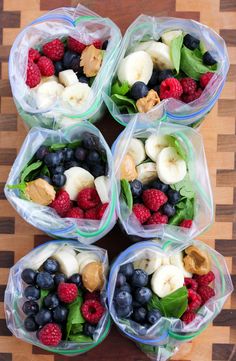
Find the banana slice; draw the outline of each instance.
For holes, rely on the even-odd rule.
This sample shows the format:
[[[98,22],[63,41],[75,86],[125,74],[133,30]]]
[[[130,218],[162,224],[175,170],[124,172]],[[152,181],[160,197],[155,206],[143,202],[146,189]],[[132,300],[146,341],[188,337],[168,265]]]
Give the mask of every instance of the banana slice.
[[[66,182],[63,188],[63,189],[67,191],[69,195],[71,200],[76,200],[79,192],[83,189],[89,187],[94,187],[94,178],[91,173],[90,173],[86,170],[80,167],[72,167],[65,171],[64,174],[66,177]]]
[[[158,176],[161,181],[166,184],[174,184],[183,180],[186,175],[187,172],[186,163],[179,155],[174,147],[169,147],[165,148],[158,154],[156,163]]]
[[[42,76],[41,79],[41,84],[46,83],[44,82],[55,81],[58,83],[59,81],[58,77],[54,75],[47,77],[46,76]]]
[[[73,70],[71,69],[67,69],[69,70],[66,70],[59,72],[59,79],[60,83],[61,83],[66,87],[74,84],[79,82],[77,76]]]
[[[153,134],[147,138],[145,142],[145,149],[147,154],[149,158],[155,162],[156,162],[158,154],[160,153],[162,149],[169,146],[169,143],[168,136],[164,135],[159,135]]]
[[[58,251],[60,252],[55,253],[52,257],[58,261],[60,265],[61,272],[62,272],[68,277],[72,276],[74,273],[78,273],[78,264],[75,256],[71,254],[67,251]]]
[[[169,265],[170,264],[170,260],[169,257],[162,257],[162,265]]]
[[[79,107],[85,104],[90,94],[91,90],[91,89],[86,83],[82,83],[78,82],[78,83],[67,86],[64,90],[62,94],[62,99],[66,105],[67,104],[68,104],[73,107]]]
[[[144,254],[141,259],[138,259],[133,262],[133,265],[135,269],[141,269],[143,270],[149,275],[153,274],[161,265],[162,263],[162,258],[155,255],[154,254],[147,251]]]
[[[94,181],[95,187],[102,203],[109,203],[110,200],[109,199],[110,181],[108,177],[104,176],[98,176]]]
[[[121,60],[118,69],[117,74],[118,78],[121,83],[126,82],[131,86],[137,81],[141,81],[147,84],[151,77],[153,69],[153,64],[150,55],[143,51],[138,51],[130,54]]]
[[[180,30],[172,30],[174,31],[169,31],[162,34],[161,38],[163,43],[167,45],[168,46],[170,46],[173,39],[177,38],[178,36],[182,35],[182,31]]]
[[[184,279],[183,272],[177,267],[173,265],[163,265],[156,270],[152,276],[151,281],[151,286],[153,291],[157,296],[162,298],[170,294],[176,290],[182,287],[184,283]]]
[[[136,167],[137,173],[138,174],[137,179],[143,183],[144,184],[148,184],[148,183],[157,179],[157,173],[156,164],[152,162],[146,162],[148,163],[143,163]]]
[[[39,109],[46,108],[50,107],[64,91],[64,87],[56,81],[52,80],[53,81],[48,81],[43,83],[39,85],[35,93],[35,97],[37,106]]]
[[[153,41],[149,41],[147,45],[148,45],[145,51],[151,56],[154,66],[154,68],[156,68],[160,70],[169,69],[174,69],[174,66],[171,59],[169,46],[161,42]]]
[[[90,252],[80,252],[76,257],[77,264],[78,268],[78,273],[81,274],[82,274],[84,267],[88,264],[94,262],[99,262],[100,260],[96,253]]]
[[[51,243],[46,246],[47,247],[42,247],[42,249],[38,249],[37,253],[32,257],[24,264],[25,268],[29,267],[35,270],[37,270],[40,268],[47,258],[50,258],[53,253],[58,249],[58,245],[56,244]]]
[[[74,256],[76,256],[76,252],[75,251],[71,246],[67,245],[63,246],[60,250],[60,251],[69,253],[70,254]]]
[[[183,261],[183,254],[184,253],[180,252],[176,254],[175,254],[170,257],[170,262],[171,264],[176,266],[180,269],[182,270],[184,277],[192,278],[192,273],[189,272],[185,269]]]
[[[128,150],[127,153],[129,153],[133,158],[135,162],[135,165],[137,165],[141,163],[146,159],[146,155],[144,146],[143,142],[139,139],[135,138],[132,138],[129,144]]]
[[[152,41],[146,41],[138,43],[137,45],[132,48],[132,52],[141,51],[146,51],[152,43],[154,41],[150,40]]]

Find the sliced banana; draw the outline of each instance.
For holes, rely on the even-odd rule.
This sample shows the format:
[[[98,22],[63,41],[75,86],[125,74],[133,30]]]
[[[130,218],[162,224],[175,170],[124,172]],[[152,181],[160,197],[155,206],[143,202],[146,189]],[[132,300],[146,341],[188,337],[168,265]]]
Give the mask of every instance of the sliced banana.
[[[78,273],[78,264],[75,256],[71,254],[67,251],[59,251],[52,256],[52,257],[58,261],[60,265],[60,269],[62,273],[63,273],[68,277],[72,276],[74,273]]]
[[[67,245],[63,246],[60,250],[60,251],[69,253],[70,254],[74,256],[76,256],[76,252],[75,251],[71,246]]]
[[[87,84],[78,82],[78,83],[67,86],[64,90],[62,94],[62,99],[65,104],[68,104],[73,107],[80,107],[85,104],[90,94],[91,90],[91,89]]]
[[[151,275],[153,273],[161,266],[162,262],[162,258],[157,256],[150,252],[146,251],[144,255],[142,255],[142,258],[138,259],[133,262],[133,265],[135,269],[141,269],[145,271],[148,275]]]
[[[147,47],[145,51],[151,56],[154,66],[154,68],[156,68],[160,70],[169,69],[174,69],[174,66],[171,59],[169,46],[161,42],[158,42],[153,40],[148,42]]]
[[[127,152],[129,154],[132,156],[135,162],[135,165],[137,165],[141,163],[146,159],[146,155],[144,146],[143,142],[139,139],[135,138],[132,138],[129,144]]]
[[[84,267],[88,264],[94,262],[99,262],[100,260],[97,254],[96,254],[92,252],[80,252],[76,257],[77,264],[78,268],[78,273],[81,274],[82,274]]]
[[[35,255],[29,259],[24,265],[25,268],[29,267],[35,270],[37,270],[40,268],[47,258],[50,258],[53,253],[58,249],[58,245],[56,244],[51,243],[46,246],[47,247],[41,247],[43,248],[37,250],[37,253],[33,254]]]
[[[177,38],[178,36],[182,35],[183,32],[180,30],[171,30],[173,31],[169,31],[162,34],[161,38],[163,43],[167,45],[168,46],[170,46],[173,39]]]
[[[151,77],[153,69],[153,63],[150,55],[143,51],[138,51],[130,54],[121,60],[118,69],[117,74],[118,78],[121,83],[126,82],[131,86],[137,81],[141,81],[147,84]]]
[[[39,109],[46,108],[50,107],[64,91],[64,87],[56,81],[52,80],[53,81],[48,81],[43,83],[37,87],[35,94],[36,104]]]
[[[94,181],[95,187],[102,203],[109,203],[110,199],[109,199],[110,181],[108,177],[104,176],[98,176]]]
[[[168,136],[164,135],[161,135],[153,134],[147,138],[145,142],[145,149],[147,154],[149,158],[155,162],[156,162],[158,154],[160,153],[162,149],[169,146],[169,141]]]
[[[162,257],[162,265],[169,265],[170,264],[170,260],[169,257]]]
[[[136,167],[137,173],[138,174],[137,179],[143,183],[144,184],[148,184],[148,183],[157,179],[157,173],[156,164],[152,162],[146,162],[148,163],[143,163]]]
[[[170,262],[171,264],[176,266],[180,269],[182,270],[184,277],[192,278],[192,273],[189,272],[185,269],[183,261],[183,254],[184,253],[180,252],[176,254],[175,254],[170,257]]]
[[[132,48],[133,53],[134,52],[139,51],[146,51],[150,45],[151,45],[153,41],[152,40],[150,41],[146,41],[138,43],[137,45]]]
[[[71,200],[76,200],[79,192],[83,189],[89,187],[94,187],[94,178],[91,173],[90,173],[86,170],[80,167],[72,167],[65,171],[64,174],[66,177],[66,182],[63,188],[65,190],[66,190],[69,195]]]
[[[174,147],[168,147],[166,148],[165,148],[158,154],[156,163],[157,171],[158,176],[161,181],[166,184],[174,184],[183,180],[186,175],[187,172],[186,163],[179,155]]]
[[[151,286],[153,291],[158,297],[162,298],[170,294],[176,290],[182,287],[184,283],[184,279],[183,272],[177,267],[173,265],[163,265],[156,270],[152,276],[151,281]]]
[[[47,82],[52,81],[56,81],[58,84],[59,80],[58,77],[54,75],[47,77],[46,76],[42,76],[41,79],[41,84]]]
[[[72,85],[76,83],[78,83],[78,79],[76,74],[75,73],[72,69],[67,69],[69,70],[64,70],[60,72],[59,73],[59,80],[63,85],[67,87],[68,86]]]

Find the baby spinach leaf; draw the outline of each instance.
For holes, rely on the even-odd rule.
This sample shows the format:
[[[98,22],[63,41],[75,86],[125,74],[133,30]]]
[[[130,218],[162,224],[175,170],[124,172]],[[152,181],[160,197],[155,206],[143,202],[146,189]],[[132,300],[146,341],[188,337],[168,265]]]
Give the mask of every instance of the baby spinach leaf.
[[[186,162],[188,159],[187,154],[185,150],[177,138],[173,136],[169,136],[168,139],[169,137],[170,146],[174,147],[181,158],[183,158]]]
[[[127,94],[130,89],[130,87],[128,83],[128,82],[121,83],[117,80],[112,86],[111,91],[111,95],[116,94],[120,95],[124,95]]]
[[[67,146],[65,145],[67,144],[55,143],[51,145],[49,149],[52,151],[55,151],[63,149]]]
[[[82,315],[81,310],[81,306],[83,302],[83,300],[82,296],[78,296],[76,300],[68,306],[68,310],[69,310],[68,314],[66,327],[67,335],[66,340],[70,336],[71,330],[73,325],[76,325],[84,323],[85,321]]]
[[[71,149],[75,149],[80,146],[81,146],[82,142],[82,139],[75,141],[67,145],[67,147]]]
[[[69,340],[74,342],[81,343],[86,343],[94,341],[92,340],[93,339],[89,337],[82,334],[79,334],[75,335],[71,335],[69,336]]]
[[[126,96],[121,95],[117,94],[113,94],[111,97],[111,98],[115,103],[118,107],[123,107],[125,106],[134,112],[137,112],[136,104],[134,100],[131,99]]]
[[[185,219],[193,219],[194,217],[194,198],[190,199],[189,198],[185,198],[185,201],[180,201],[182,202],[177,203],[176,208],[176,214],[172,217],[169,220],[169,224],[176,226],[177,226]]]
[[[42,161],[37,161],[31,164],[26,166],[22,172],[21,174],[20,183],[24,183],[26,181],[26,177],[28,182],[29,181],[34,178],[32,178],[30,177],[30,173],[37,169],[41,167],[42,163]]]
[[[121,190],[123,198],[127,205],[130,212],[132,212],[133,204],[133,198],[129,182],[125,179],[122,179],[121,182]]]
[[[40,297],[39,302],[40,308],[42,306],[44,299],[49,293],[49,290],[47,290],[41,289],[40,292]]]
[[[170,53],[173,64],[178,74],[179,73],[181,54],[181,50],[183,42],[183,36],[182,34],[172,40],[170,46]]]
[[[186,213],[185,209],[178,209],[176,212],[176,214],[170,218],[168,224],[175,226],[178,226],[185,218]]]
[[[71,334],[75,335],[76,334],[81,333],[83,330],[83,324],[81,323],[77,323],[79,324],[72,324],[71,330]]]
[[[180,318],[186,310],[188,305],[188,293],[187,288],[184,286],[171,293],[170,295],[166,296],[160,300],[160,302],[164,310],[166,317],[169,317]]]
[[[191,199],[194,198],[195,193],[193,187],[191,180],[190,181],[188,174],[183,180],[179,182],[172,185],[171,184],[171,188],[180,192],[181,196],[187,198]]]
[[[160,300],[157,295],[153,294],[151,299],[148,304],[147,307],[149,311],[153,309],[158,309],[163,316],[166,316],[165,313],[164,307],[163,309],[161,302],[161,298]]]
[[[50,172],[47,166],[45,165],[44,165],[41,170],[40,173],[40,174],[50,177]]]
[[[203,41],[201,39],[200,43],[199,48],[201,52],[202,55],[204,55],[204,54],[207,50],[205,45]]]

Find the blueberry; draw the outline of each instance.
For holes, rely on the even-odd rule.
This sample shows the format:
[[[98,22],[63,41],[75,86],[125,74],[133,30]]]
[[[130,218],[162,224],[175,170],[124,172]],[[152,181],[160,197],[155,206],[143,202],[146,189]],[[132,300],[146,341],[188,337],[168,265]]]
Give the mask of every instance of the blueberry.
[[[64,158],[65,162],[71,161],[74,160],[74,150],[69,148],[65,148],[64,151]]]
[[[31,315],[32,316],[28,316],[24,321],[24,328],[29,332],[35,332],[38,328],[38,326],[36,322],[35,321],[35,317]]]
[[[155,86],[156,86],[159,81],[159,71],[155,69],[154,69],[151,77],[148,83],[148,87],[153,88]]]
[[[144,271],[141,269],[135,269],[131,278],[131,285],[134,287],[143,287],[147,285],[148,281],[148,274]]]
[[[138,100],[139,99],[147,96],[149,90],[147,86],[144,82],[138,81],[133,84],[130,90],[130,95],[134,100]]]
[[[184,36],[183,43],[184,45],[191,50],[193,50],[199,47],[200,41],[200,40],[196,38],[189,34],[187,34]]]
[[[52,289],[54,285],[54,281],[52,275],[50,273],[46,272],[39,272],[36,278],[36,283],[38,286],[39,287],[43,289]]]
[[[174,215],[175,215],[176,211],[175,206],[169,203],[166,203],[162,208],[163,213],[167,216],[170,217]]]
[[[42,266],[44,271],[51,273],[56,273],[59,269],[59,264],[56,260],[52,258],[48,258],[43,264],[43,266]]]
[[[85,323],[83,327],[83,331],[86,336],[93,337],[94,334],[96,329],[96,326],[94,326],[88,323]]]
[[[134,269],[133,265],[130,261],[130,263],[127,263],[121,266],[120,265],[120,269],[119,272],[120,272],[128,279],[133,275]]]
[[[81,275],[78,273],[76,273],[72,275],[68,280],[68,282],[76,284],[76,285],[78,288],[82,286],[82,282]]]
[[[83,142],[82,140],[82,142],[84,147],[89,150],[98,149],[99,145],[99,138],[93,134],[86,132],[82,135]]]
[[[142,307],[141,303],[137,302],[134,298],[133,301],[132,305],[135,309],[136,308]]]
[[[151,188],[152,188],[162,191],[164,193],[166,193],[168,191],[169,187],[169,185],[163,183],[159,180],[157,180],[151,183]]]
[[[175,190],[171,189],[170,189],[167,194],[169,203],[174,204],[175,204],[180,201],[181,196],[179,192]]]
[[[123,275],[125,274],[119,273],[117,275],[116,283],[116,287],[120,287],[124,285],[126,282],[126,277]]]
[[[62,150],[58,150],[55,154],[57,154],[58,158],[59,156],[60,163],[64,162],[65,158],[64,149],[60,149]]]
[[[25,288],[24,292],[24,296],[29,300],[38,300],[40,297],[40,290],[34,286],[29,286]]]
[[[60,302],[59,303],[59,299],[56,294],[48,294],[44,299],[44,304],[48,309],[52,309],[57,307],[58,306]]]
[[[57,307],[53,309],[52,314],[53,312],[53,320],[58,323],[62,323],[66,321],[68,315],[68,311],[66,307],[62,306],[58,305],[60,306],[57,306]]]
[[[138,307],[140,308],[135,308],[133,312],[132,316],[134,320],[135,321],[139,323],[143,323],[145,320],[147,314],[147,310],[143,307]]]
[[[95,150],[91,150],[88,154],[86,160],[88,164],[98,164],[96,163],[100,162],[101,158],[99,153]]]
[[[151,309],[153,310],[148,311],[147,316],[146,318],[148,322],[152,325],[156,323],[162,316],[159,310],[155,309]]]
[[[76,161],[69,161],[71,162],[67,162],[64,164],[65,170],[69,169],[73,167],[78,167],[81,165]]]
[[[133,310],[132,305],[130,305],[126,307],[122,307],[116,306],[116,311],[117,317],[122,318],[126,318],[130,316],[132,314]]]
[[[106,50],[108,45],[108,40],[105,40],[102,45],[102,50]]]
[[[96,178],[100,176],[105,174],[104,167],[103,165],[99,164],[93,164],[95,165],[91,166],[91,171],[92,175]]]
[[[48,176],[39,174],[38,178],[44,179],[46,182],[52,185],[52,181]]]
[[[134,293],[135,299],[135,300],[141,304],[145,304],[149,302],[152,296],[152,292],[149,288],[145,287],[140,287],[142,288],[137,288]]]
[[[56,174],[63,174],[65,170],[65,168],[61,165],[59,165],[53,168],[50,169],[52,170],[50,170],[53,175]]]
[[[132,296],[129,292],[125,291],[119,291],[116,295],[115,300],[118,306],[121,307],[126,307],[132,304]]]
[[[136,179],[130,182],[130,187],[133,197],[137,197],[141,196],[141,195],[143,191],[143,186],[141,182],[138,180]]]
[[[173,78],[174,76],[172,70],[168,69],[164,70],[163,70],[159,72],[159,83],[160,83],[166,79],[169,78]]]
[[[56,287],[60,284],[58,283],[65,282],[66,282],[67,278],[63,273],[57,273],[54,277],[54,283]]]
[[[43,145],[41,146],[40,146],[36,153],[36,156],[37,160],[43,160],[46,155],[50,153],[49,152],[48,147],[47,147]]]
[[[49,167],[56,167],[60,162],[60,158],[58,154],[56,153],[51,153],[47,154],[44,158],[44,163]]]
[[[77,55],[77,57],[72,59],[71,64],[71,69],[76,73],[81,74],[79,75],[83,74],[83,67],[80,66],[80,55]]]
[[[56,61],[58,62],[54,62],[55,74],[56,75],[60,74],[58,73],[64,70],[64,67],[62,61]]]
[[[35,284],[35,281],[37,273],[33,270],[29,268],[27,268],[23,270],[21,274],[21,277],[24,282],[28,284],[33,285]]]
[[[209,53],[208,51],[204,53],[203,58],[203,63],[206,65],[211,65],[209,66],[216,64],[217,62],[212,56],[210,53],[210,51]]]
[[[36,323],[41,326],[42,326],[52,321],[52,315],[51,311],[45,308],[41,308],[39,312],[36,314],[35,319]]]
[[[76,160],[80,161],[84,161],[87,155],[87,150],[81,147],[77,147],[75,151],[74,157],[75,155]]]
[[[64,53],[63,61],[63,65],[65,69],[71,69],[71,65],[73,60],[77,58],[78,54],[75,52],[69,50]]]
[[[84,83],[89,85],[89,78],[88,78],[84,75],[81,76],[79,75],[78,79],[80,83]]]
[[[23,305],[22,309],[25,314],[28,315],[36,314],[39,310],[39,308],[38,304],[34,301],[30,300],[31,301],[26,301]]]
[[[127,283],[126,283],[117,290],[121,291],[125,291],[131,293],[132,289],[131,291],[131,286]]]
[[[52,178],[53,185],[57,187],[63,187],[65,185],[66,181],[66,176],[63,174],[54,174]]]

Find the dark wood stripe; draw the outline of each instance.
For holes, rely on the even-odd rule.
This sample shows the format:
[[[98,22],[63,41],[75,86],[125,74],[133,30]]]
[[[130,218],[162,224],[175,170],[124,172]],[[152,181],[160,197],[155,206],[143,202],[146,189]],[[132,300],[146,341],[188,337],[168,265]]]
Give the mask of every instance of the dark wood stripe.
[[[12,361],[12,354],[10,353],[0,353],[0,361]]]
[[[229,359],[232,354],[234,346],[233,344],[213,344],[212,347],[212,360],[222,361],[226,361],[229,360]],[[231,358],[230,361],[235,361],[235,358]]]
[[[220,0],[220,11],[236,11],[236,4],[235,0]]]
[[[236,29],[221,29],[220,31],[220,35],[223,37],[226,42],[227,46],[236,46]]]
[[[12,96],[9,80],[3,79],[1,79],[0,82],[0,96]]]
[[[236,183],[236,170],[217,170],[216,185],[219,186],[225,186],[234,187]]]
[[[36,354],[47,355],[51,355],[51,353],[38,347],[33,345],[32,348],[32,354]]]
[[[17,115],[15,114],[0,114],[0,131],[17,131]]]
[[[192,19],[198,21],[200,21],[200,13],[198,12],[189,12],[185,11],[187,12],[175,12],[174,16],[176,17],[188,19]]]
[[[231,81],[232,82],[236,81],[236,65],[232,64],[231,63],[228,74],[227,75],[227,81]]]
[[[13,217],[1,217],[0,220],[0,234],[14,234],[15,228],[15,218]]]
[[[69,6],[73,6],[73,2],[75,6],[75,3],[72,1],[74,0],[51,0],[50,2],[47,0],[40,0],[40,10],[52,10],[56,8]],[[86,6],[88,6],[87,3]]]
[[[219,116],[230,117],[234,117],[236,112],[236,104],[235,100],[227,99],[219,99],[218,104],[218,114]],[[227,119],[226,120],[227,122]]]
[[[218,135],[217,144],[217,151],[220,152],[235,152],[236,150],[236,135],[230,134],[220,134]]]
[[[0,45],[0,61],[8,61],[8,59],[11,47],[9,46],[4,45]]]
[[[5,183],[1,182],[0,183],[0,200],[5,200],[6,198],[4,192]]]
[[[6,287],[6,285],[0,285],[0,302],[4,302],[4,295]]]
[[[223,309],[219,315],[217,316],[213,322],[213,325],[216,326],[234,326],[236,322],[236,309],[229,310],[227,309]]]
[[[224,256],[231,257],[232,257],[236,256],[236,240],[222,240],[216,239],[215,242],[215,249]]]
[[[7,328],[5,319],[0,319],[0,336],[12,336],[12,334],[8,328]]]
[[[21,16],[19,11],[4,11],[0,13],[0,27],[3,28],[19,28],[20,26],[20,18]]]
[[[233,205],[216,205],[216,221],[219,222],[232,222],[236,221],[236,211],[234,203]]]
[[[36,247],[49,241],[52,240],[50,237],[44,234],[39,234],[37,235],[38,234],[34,235],[34,247]]]
[[[12,251],[0,251],[0,268],[9,268],[13,266],[14,264],[14,252]]]
[[[16,149],[14,148],[2,148],[0,154],[0,165],[12,165],[16,157],[17,153]]]

